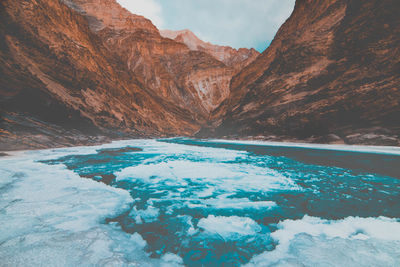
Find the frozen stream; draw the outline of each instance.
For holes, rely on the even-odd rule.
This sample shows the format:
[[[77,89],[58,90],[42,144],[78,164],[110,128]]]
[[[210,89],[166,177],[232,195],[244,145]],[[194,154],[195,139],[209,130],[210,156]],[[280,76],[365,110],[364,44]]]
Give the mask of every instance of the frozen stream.
[[[0,159],[0,266],[103,266],[242,266],[400,266],[400,148],[383,148],[289,144],[211,140],[168,139],[164,140],[141,140],[121,141],[97,147],[81,147],[21,152]]]

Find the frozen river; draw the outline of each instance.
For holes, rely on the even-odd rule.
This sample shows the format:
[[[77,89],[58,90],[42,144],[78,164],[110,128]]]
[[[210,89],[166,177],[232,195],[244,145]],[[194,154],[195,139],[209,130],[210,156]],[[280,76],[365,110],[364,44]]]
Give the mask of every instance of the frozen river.
[[[164,140],[140,140],[120,141],[98,147],[81,147],[36,151],[18,152],[9,157],[0,158],[0,266],[88,266],[92,265],[117,266],[319,266],[400,266],[400,148],[386,148],[338,146],[211,140],[168,139]]]

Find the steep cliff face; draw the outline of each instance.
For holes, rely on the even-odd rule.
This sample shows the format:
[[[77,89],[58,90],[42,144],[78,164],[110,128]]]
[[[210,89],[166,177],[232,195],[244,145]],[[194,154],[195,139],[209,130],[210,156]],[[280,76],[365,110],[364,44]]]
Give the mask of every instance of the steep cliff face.
[[[88,19],[89,25],[92,31],[97,32],[108,27],[115,30],[121,30],[135,32],[133,31],[141,30],[154,33],[158,32],[157,28],[153,25],[151,21],[142,16],[136,15],[123,8],[114,0],[60,0],[66,5],[84,15]]]
[[[260,53],[254,49],[249,49],[243,48],[237,49],[227,46],[222,46],[216,45],[203,41],[197,37],[194,33],[187,29],[179,31],[165,30],[160,31],[161,35],[164,37],[172,39],[183,44],[187,45],[190,50],[197,51],[203,51],[213,56],[220,61],[224,63],[228,66],[234,68],[235,72],[240,70],[252,62]]]
[[[201,123],[205,122],[210,112],[229,96],[229,82],[234,73],[234,68],[215,58],[206,51],[192,50],[186,44],[162,37],[157,29],[145,18],[130,13],[113,0],[67,0],[67,4],[88,18],[91,29],[102,39],[108,50],[118,55],[124,60],[132,75],[138,79],[145,87],[182,108],[187,109],[193,118]]]
[[[230,80],[236,70],[203,51],[193,51],[184,44],[161,36],[157,28],[146,18],[132,14],[122,7],[114,0],[27,0],[17,1],[5,0],[0,3],[0,81],[1,111],[0,140],[5,149],[91,143],[100,140],[88,136],[99,135],[111,138],[133,136],[191,135],[205,123],[210,112],[228,97]]]
[[[400,31],[399,6],[395,0],[358,1],[354,0],[298,0],[293,14],[280,29],[270,47],[259,56],[254,50],[218,46],[203,42],[189,31],[160,31],[145,17],[132,14],[123,8],[114,0],[2,0],[0,6],[0,149],[13,149],[103,142],[109,138],[176,135],[192,135],[212,117],[211,126],[200,133],[204,136],[280,136],[284,139],[298,139],[322,142],[337,142],[397,145],[400,131]]]
[[[5,149],[86,143],[90,141],[85,136],[101,134],[115,138],[119,136],[142,136],[172,134],[184,135],[193,133],[199,128],[199,124],[188,111],[171,102],[145,86],[130,70],[123,57],[109,50],[103,39],[93,28],[86,17],[68,7],[60,1],[46,0],[13,1],[8,0],[0,2],[0,47],[1,143]],[[158,32],[147,19],[134,17],[140,27],[149,29],[156,33]],[[116,27],[124,27],[115,22]]]
[[[214,113],[214,126],[219,125],[214,133],[218,135],[260,136],[277,135],[289,138],[308,139],[321,142],[342,141],[349,143],[380,144],[397,145],[400,131],[400,20],[400,7],[397,0],[375,0],[367,1],[345,0],[297,0],[293,14],[280,29],[270,47],[252,63],[233,78],[231,84],[231,96]],[[202,134],[212,134],[207,129]],[[223,115],[223,120],[217,119]]]

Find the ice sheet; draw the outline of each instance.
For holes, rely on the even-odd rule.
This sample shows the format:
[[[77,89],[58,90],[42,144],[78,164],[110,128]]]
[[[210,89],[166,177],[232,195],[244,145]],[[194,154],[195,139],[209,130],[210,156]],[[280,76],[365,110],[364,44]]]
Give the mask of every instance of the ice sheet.
[[[225,143],[240,144],[268,146],[289,147],[307,148],[332,150],[345,151],[372,153],[387,154],[400,155],[400,147],[390,146],[378,146],[356,145],[348,145],[326,144],[315,144],[307,143],[285,142],[259,141],[253,140],[237,140],[215,139],[211,139],[206,141],[221,143]]]
[[[302,220],[286,220],[278,224],[279,229],[270,235],[279,243],[275,250],[254,257],[247,266],[399,266],[400,262],[400,220],[383,217],[375,218],[370,218],[348,217],[342,220],[325,220],[309,216],[305,216]]]
[[[130,180],[141,180],[146,183],[156,184],[159,183],[168,183],[169,186],[177,186],[188,187],[188,179],[194,182],[198,182],[209,186],[208,189],[213,188],[214,191],[218,190],[232,193],[239,190],[250,191],[263,191],[265,192],[273,190],[300,190],[300,187],[295,184],[290,178],[286,177],[271,169],[253,166],[254,165],[216,162],[197,162],[186,160],[172,160],[164,162],[147,164],[125,168],[120,172],[116,173],[117,181]],[[205,191],[200,191],[201,197]]]
[[[319,168],[316,178],[312,174],[313,169],[302,169],[304,165],[294,165],[304,176],[311,175],[313,190],[305,189],[309,180],[300,178],[287,171],[286,161],[272,169],[268,156],[259,157],[242,151],[164,143],[153,140],[128,140],[95,147],[81,147],[20,152],[0,159],[0,258],[0,266],[41,266],[44,262],[48,266],[179,266],[186,260],[168,251],[160,252],[161,259],[151,259],[146,251],[152,240],[160,240],[156,229],[175,231],[165,239],[177,238],[177,248],[184,248],[184,253],[191,253],[190,249],[202,251],[201,242],[207,243],[209,256],[213,253],[215,248],[224,248],[223,257],[245,254],[251,260],[248,266],[400,266],[400,220],[383,217],[358,218],[348,217],[342,220],[328,220],[307,216],[298,220],[281,220],[275,232],[276,217],[302,213],[299,209],[304,207],[312,211],[321,208],[338,207],[339,203],[330,202],[331,195],[336,198],[336,190],[349,188],[349,198],[344,195],[338,201],[351,201],[364,210],[369,207],[360,205],[374,198],[394,204],[397,183],[372,175],[361,177],[350,176],[344,180],[337,179],[336,175],[343,175],[344,171]],[[53,159],[68,155],[83,155],[96,154],[98,149],[126,147],[141,147],[143,151],[134,153],[153,155],[135,166],[129,165],[116,173],[118,181],[129,182],[135,200],[124,190],[114,188],[88,179],[84,179],[62,165],[45,165],[34,160]],[[143,227],[143,232],[131,234],[124,233],[118,223],[105,224],[105,219],[125,213],[132,218],[133,224],[123,225],[133,229]],[[158,239],[147,239],[145,235],[149,225],[154,228]],[[271,238],[278,244],[275,250],[263,253],[270,245]],[[307,204],[295,206],[296,201],[303,201],[302,196],[307,196]],[[389,150],[374,150],[378,153],[398,153]],[[381,211],[378,201],[372,212]],[[355,188],[356,194],[350,190],[350,185]],[[332,187],[328,187],[328,182],[335,182]],[[384,196],[379,193],[384,189]],[[353,201],[358,196],[359,202]]]
[[[110,187],[92,180],[82,178],[60,165],[51,166],[35,162],[34,159],[39,158],[53,157],[51,150],[22,153],[10,157],[6,157],[0,160],[0,222],[1,226],[0,237],[0,266],[112,266],[178,266],[182,262],[177,255],[170,255],[160,260],[151,259],[145,251],[146,243],[138,233],[130,235],[122,231],[118,225],[105,224],[105,219],[116,216],[129,209],[132,199],[127,191]],[[73,152],[86,153],[94,148],[73,148]],[[55,154],[68,153],[67,150],[55,152]]]
[[[245,236],[253,235],[261,231],[261,227],[253,220],[249,218],[245,217],[231,216],[228,217],[224,216],[217,216],[211,215],[206,218],[202,218],[199,222],[197,226],[211,234],[215,234],[219,235],[225,239],[238,239]]]

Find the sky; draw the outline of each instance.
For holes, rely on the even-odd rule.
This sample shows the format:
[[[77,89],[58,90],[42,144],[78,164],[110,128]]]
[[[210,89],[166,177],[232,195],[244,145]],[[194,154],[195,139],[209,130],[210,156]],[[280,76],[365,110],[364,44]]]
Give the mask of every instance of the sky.
[[[294,8],[295,0],[116,0],[123,6],[135,14],[142,15],[151,20],[160,29],[167,29],[176,30],[189,29],[195,33],[201,40],[220,45],[228,45],[235,48],[247,47],[248,48],[254,48],[261,52],[269,45],[279,28],[290,15]]]

